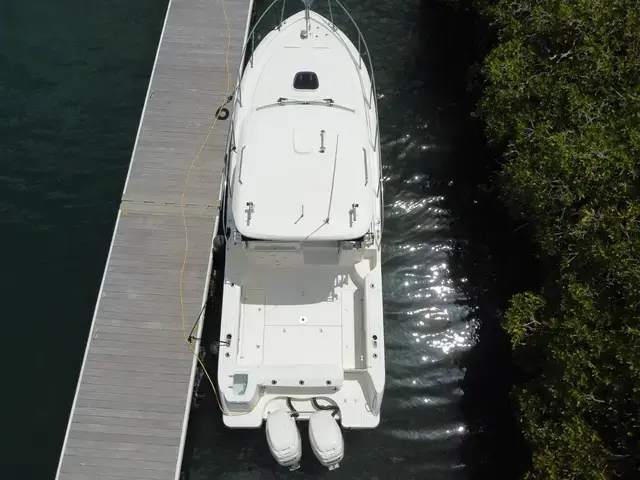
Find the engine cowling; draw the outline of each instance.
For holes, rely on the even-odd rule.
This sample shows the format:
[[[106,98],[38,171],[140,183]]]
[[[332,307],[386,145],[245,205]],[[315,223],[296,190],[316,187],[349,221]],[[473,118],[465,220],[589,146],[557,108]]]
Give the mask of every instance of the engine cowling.
[[[339,467],[339,463],[344,457],[344,442],[341,430],[337,422],[329,410],[322,410],[313,413],[310,418],[309,423],[309,435],[311,447],[317,459],[330,470],[332,470]]]
[[[300,434],[295,421],[286,410],[276,410],[268,415],[266,419],[266,435],[269,448],[273,457],[281,466],[288,467],[292,470],[299,468],[302,452],[301,439]]]

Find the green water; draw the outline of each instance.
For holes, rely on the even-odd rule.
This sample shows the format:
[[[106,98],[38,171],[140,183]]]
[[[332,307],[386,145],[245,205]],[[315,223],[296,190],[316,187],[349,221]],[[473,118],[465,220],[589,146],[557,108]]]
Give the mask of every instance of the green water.
[[[164,15],[164,2],[149,0],[100,0],[88,2],[77,0],[24,0],[0,2],[0,289],[2,298],[4,386],[0,400],[3,420],[2,479],[52,479],[56,467],[115,219]]]
[[[486,179],[488,160],[479,123],[469,118],[474,98],[466,92],[469,71],[482,41],[474,37],[474,18],[443,8],[436,0],[345,2],[368,40],[377,77],[385,173],[386,217],[384,252],[385,325],[387,348],[387,387],[379,429],[346,434],[347,455],[340,469],[328,477],[306,451],[301,470],[291,475],[276,468],[268,452],[263,432],[225,430],[207,387],[191,419],[183,473],[185,479],[349,478],[404,479],[512,478],[518,460],[510,453],[517,438],[510,426],[506,393],[509,387],[508,354],[496,325],[500,308],[528,266],[513,261],[514,241],[502,211],[477,185]],[[4,1],[0,3],[0,289],[2,301],[4,386],[1,399],[3,444],[0,467],[2,479],[35,480],[53,478],[66,425],[166,6],[166,0],[55,0]],[[209,314],[206,337],[215,338],[215,315]],[[215,358],[206,358],[215,372]]]

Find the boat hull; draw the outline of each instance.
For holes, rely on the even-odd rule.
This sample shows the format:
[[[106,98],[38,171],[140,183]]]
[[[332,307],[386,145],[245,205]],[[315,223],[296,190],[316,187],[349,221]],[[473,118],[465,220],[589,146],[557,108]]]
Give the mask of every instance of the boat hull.
[[[218,378],[224,424],[233,428],[259,428],[270,413],[285,409],[304,421],[320,409],[332,409],[344,428],[375,428],[379,423],[385,378],[381,262],[380,248],[383,208],[377,110],[373,83],[356,46],[329,20],[314,12],[293,14],[261,41],[247,64],[235,97],[225,205],[226,256]],[[300,73],[313,72],[319,81],[305,84],[296,83]]]

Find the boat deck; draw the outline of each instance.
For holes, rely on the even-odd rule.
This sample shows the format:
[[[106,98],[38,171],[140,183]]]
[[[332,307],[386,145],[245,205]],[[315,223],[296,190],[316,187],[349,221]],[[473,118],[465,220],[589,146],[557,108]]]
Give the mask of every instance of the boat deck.
[[[191,402],[196,360],[184,339],[181,309],[180,282],[186,243],[184,221],[188,230],[188,256],[183,285],[184,328],[188,334],[206,302],[212,259],[212,242],[217,222],[229,121],[219,120],[208,137],[216,110],[226,99],[236,80],[252,2],[248,0],[170,0],[165,21],[100,290],[56,476],[60,480],[99,479],[178,479]],[[184,198],[184,219],[181,212],[181,199],[190,170]],[[228,37],[230,41],[228,63],[226,56]]]
[[[326,267],[314,265],[312,272],[308,269],[254,268],[242,285],[238,343],[238,365],[247,368],[254,366],[315,365],[334,365],[345,370],[364,368],[364,337],[362,304],[364,295],[351,278],[350,268]]]

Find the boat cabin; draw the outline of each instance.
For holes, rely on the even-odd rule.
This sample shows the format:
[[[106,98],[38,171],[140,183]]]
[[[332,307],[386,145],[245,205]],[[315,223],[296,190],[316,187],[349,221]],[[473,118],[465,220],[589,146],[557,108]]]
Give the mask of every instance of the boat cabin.
[[[361,239],[372,229],[376,197],[370,154],[362,126],[354,121],[352,112],[325,105],[278,105],[254,111],[244,120],[236,150],[236,158],[231,191],[231,208],[235,229],[247,240],[289,244],[298,242],[309,243],[330,241],[336,245],[340,242]]]

